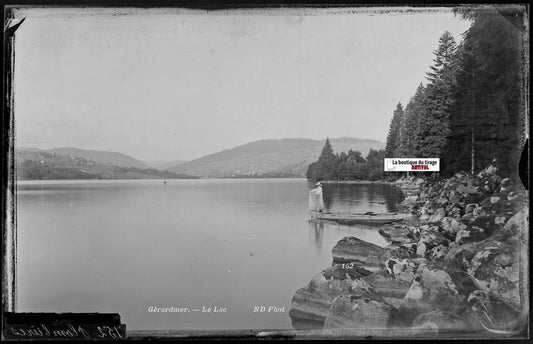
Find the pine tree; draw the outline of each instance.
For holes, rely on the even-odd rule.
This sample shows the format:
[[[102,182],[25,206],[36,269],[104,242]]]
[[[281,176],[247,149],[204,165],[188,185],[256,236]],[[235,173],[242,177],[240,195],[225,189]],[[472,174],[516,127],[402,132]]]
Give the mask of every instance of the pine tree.
[[[521,146],[525,140],[524,127],[522,92],[526,77],[522,71],[523,66],[528,62],[522,53],[526,29],[523,24],[523,12],[515,6],[495,6],[491,8],[475,9],[463,9],[458,12],[465,18],[473,20],[471,27],[465,34],[461,51],[460,68],[457,74],[457,91],[454,97],[456,101],[451,112],[451,132],[446,144],[444,158],[451,164],[443,166],[449,174],[458,169],[471,170],[474,161],[474,172],[492,163],[495,158],[501,174],[516,175]]]
[[[319,161],[324,161],[324,162],[328,161],[328,162],[333,160],[335,159],[335,155],[332,147],[329,140],[329,137],[328,137],[322,150],[321,154],[319,158]]]
[[[386,156],[386,150],[378,150],[370,149],[370,150],[366,158],[367,163],[366,166],[367,174],[367,179],[372,180],[376,180],[382,177],[384,173],[384,158],[388,156]]]
[[[397,157],[403,157],[416,158],[419,154],[421,136],[420,129],[420,125],[425,114],[426,89],[421,82],[414,95],[410,100],[405,108],[402,122],[400,126],[401,136],[400,145],[395,155]]]
[[[315,181],[317,180],[316,175],[316,162],[314,162],[309,165],[306,173],[306,177],[308,180]]]
[[[437,158],[441,156],[442,149],[446,142],[446,138],[449,134],[449,116],[450,108],[453,102],[453,90],[455,86],[456,62],[456,43],[453,37],[447,30],[440,38],[438,48],[434,52],[435,56],[434,65],[430,67],[433,72],[427,73],[429,83],[425,93],[426,97],[424,115],[420,117],[418,129],[418,138],[417,149],[418,157],[423,158]]]
[[[472,51],[472,45],[468,42],[459,46],[458,57],[458,65],[456,89],[454,93],[454,103],[450,112],[450,132],[447,138],[443,151],[441,165],[445,174],[452,174],[457,171],[474,171],[480,166],[475,166],[475,153],[479,148],[475,138],[478,136],[478,127],[479,115],[478,110],[481,106],[480,102],[481,96],[479,93],[480,71]]]
[[[360,152],[358,151],[349,150],[348,154],[347,155],[347,161],[356,163],[357,164],[364,164],[366,161]]]
[[[391,158],[396,157],[395,154],[400,146],[401,140],[401,124],[403,120],[404,113],[403,108],[401,103],[398,103],[393,115],[390,126],[386,144],[386,149],[385,149],[387,157]]]
[[[309,165],[307,173],[307,178],[314,181],[317,180],[324,180],[337,179],[337,171],[338,167],[337,165],[338,157],[334,154],[333,149],[330,143],[329,138],[327,138],[325,144],[319,157],[318,161]]]
[[[434,65],[430,66],[431,72],[426,73],[429,83],[432,84],[449,74],[445,73],[445,70],[450,68],[454,63],[457,46],[456,42],[452,35],[446,30],[441,36],[439,40],[439,44],[437,49],[433,52],[435,56]]]

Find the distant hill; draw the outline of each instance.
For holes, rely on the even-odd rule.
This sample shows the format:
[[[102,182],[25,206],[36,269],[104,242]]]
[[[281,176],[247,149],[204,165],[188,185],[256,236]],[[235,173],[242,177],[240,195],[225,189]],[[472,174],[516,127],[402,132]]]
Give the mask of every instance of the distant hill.
[[[246,144],[167,168],[168,171],[208,177],[226,177],[231,176],[275,174],[291,174],[304,176],[308,166],[312,162],[317,160],[326,140],[296,139],[267,139]],[[336,139],[329,139],[336,153],[352,149],[361,152],[363,156],[367,155],[370,149],[381,149],[385,148],[385,143],[375,140],[344,137]]]
[[[38,148],[30,147],[17,146],[16,149],[16,150],[20,151],[37,152],[44,151],[46,150]]]
[[[147,165],[153,168],[161,170],[166,170],[166,169],[186,162],[186,160],[166,161],[145,161],[143,160],[142,162]]]
[[[44,150],[32,149],[27,150],[16,148],[17,179],[38,180],[67,179],[193,179],[199,177],[178,173],[149,168],[143,168],[128,166],[119,166],[112,164],[83,158],[78,156],[64,155]]]
[[[16,150],[27,152],[40,152],[55,153],[55,154],[68,156],[72,158],[76,157],[112,165],[124,167],[133,167],[147,169],[152,167],[132,157],[122,153],[107,151],[87,150],[71,147],[63,147],[48,149],[43,149],[31,147],[27,147],[19,146]]]
[[[132,157],[122,153],[108,151],[86,150],[77,148],[69,147],[63,147],[59,148],[56,148],[45,150],[46,152],[51,153],[73,157],[77,157],[100,162],[105,164],[109,164],[117,166],[126,167],[133,167],[147,169],[151,167],[148,165]]]

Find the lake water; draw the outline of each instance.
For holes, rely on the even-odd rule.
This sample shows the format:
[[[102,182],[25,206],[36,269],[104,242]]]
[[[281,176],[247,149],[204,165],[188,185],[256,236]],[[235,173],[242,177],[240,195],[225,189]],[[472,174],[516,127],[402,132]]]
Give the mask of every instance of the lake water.
[[[18,312],[118,312],[129,329],[292,329],[288,313],[294,292],[332,262],[331,249],[344,236],[354,236],[379,245],[387,244],[374,227],[364,226],[345,226],[307,222],[308,191],[314,186],[303,179],[212,179],[208,180],[168,180],[166,185],[161,180],[29,181],[19,182],[17,188],[18,272]],[[331,211],[378,212],[395,211],[395,204],[400,201],[401,193],[389,185],[338,185],[328,184],[324,186],[324,203]],[[187,313],[155,313],[147,311],[150,306],[165,307],[185,307],[201,310]],[[284,308],[284,312],[252,312],[258,306]],[[216,307],[228,309],[225,313],[203,313],[201,308]]]

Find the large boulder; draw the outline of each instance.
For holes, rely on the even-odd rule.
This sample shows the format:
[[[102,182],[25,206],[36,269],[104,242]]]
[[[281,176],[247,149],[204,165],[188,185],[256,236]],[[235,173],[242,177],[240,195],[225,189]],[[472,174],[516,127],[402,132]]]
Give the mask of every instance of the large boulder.
[[[459,313],[464,310],[467,295],[463,287],[462,282],[456,274],[450,274],[444,270],[444,266],[433,262],[421,263],[417,270],[415,277],[399,308],[403,321],[410,323],[414,318],[420,314],[436,310],[454,313]]]
[[[464,210],[466,214],[472,214],[474,210],[475,209],[480,206],[476,203],[470,203],[466,205]]]
[[[405,296],[415,276],[416,270],[421,263],[426,262],[424,258],[405,259],[393,258],[388,259],[385,263],[386,271],[376,272],[363,278],[373,287],[375,291],[380,293],[384,298],[386,302],[396,307],[398,307]]]
[[[444,259],[445,264],[450,267],[455,269],[466,270],[468,265],[470,261],[477,252],[476,249],[475,244],[471,243],[467,244],[452,243],[448,246],[448,250]]]
[[[418,216],[417,215],[413,213],[409,213],[403,220],[403,224],[410,226],[418,226],[420,225],[420,221]]]
[[[488,210],[487,210],[480,206],[478,206],[473,210],[472,214],[474,218],[485,216],[486,216],[490,213],[490,209]]]
[[[342,295],[337,297],[334,301],[329,311],[324,324],[324,329],[337,328],[364,329],[385,329],[392,323],[396,313],[396,309],[384,301],[381,297],[367,294],[359,295]]]
[[[424,258],[400,259],[390,258],[386,263],[387,272],[396,279],[403,281],[410,284],[415,277],[418,267],[422,264],[428,261]]]
[[[474,185],[472,181],[467,182],[469,183],[464,183],[456,187],[456,191],[465,196],[468,197],[471,195],[477,195],[481,194],[480,189],[480,188]]]
[[[493,217],[489,226],[498,227],[491,236],[481,241],[461,244],[462,240],[457,243],[451,245],[445,259],[448,266],[464,270],[472,277],[480,290],[489,291],[498,295],[503,300],[517,309],[521,308],[527,286],[521,285],[527,277],[525,267],[527,263],[527,226],[528,222],[525,210],[518,213],[507,221],[504,227],[501,226],[501,218]]]
[[[346,268],[340,264],[324,269],[311,280],[306,287],[298,289],[292,299],[291,308],[289,312],[289,316],[294,319],[322,322],[325,320],[328,311],[334,299],[339,295],[347,294],[357,290],[370,288],[369,284],[358,278],[369,275],[368,271],[361,271],[358,266],[352,265],[355,268]]]
[[[438,208],[434,213],[428,220],[429,223],[439,223],[445,216],[446,218],[446,210],[443,208]]]
[[[509,303],[515,305],[516,308],[520,308],[520,264],[519,260],[520,250],[519,243],[516,237],[504,237],[500,234],[494,236],[475,245],[474,249],[476,253],[468,262],[466,265],[468,273],[478,280],[480,284],[492,292],[500,296],[504,300]]]
[[[497,167],[493,165],[490,165],[478,173],[478,177],[480,178],[484,178],[489,177],[496,175],[497,171],[498,171]]]
[[[430,226],[427,225],[420,227],[420,238],[417,244],[417,255],[421,257],[426,257],[429,252],[435,247],[441,245],[448,246],[448,241],[444,235],[439,230],[439,226]]]
[[[498,333],[512,332],[524,330],[527,325],[527,316],[522,315],[518,310],[504,301],[499,296],[489,292],[477,290],[470,294],[467,301],[467,307],[465,314],[469,327],[474,330],[485,330]]]
[[[468,228],[467,227],[467,225],[466,225],[457,219],[452,217],[444,217],[441,221],[440,225],[443,230],[449,235],[455,238],[455,236],[460,230]]]
[[[416,241],[416,235],[413,230],[411,230],[409,226],[401,224],[388,224],[390,225],[385,225],[379,229],[379,233],[384,237],[393,243],[401,243],[399,244],[410,243]]]
[[[523,199],[519,199],[516,197],[521,197],[511,192],[508,196],[510,198],[507,200],[503,200],[499,205],[499,206],[496,211],[500,214],[511,214],[516,213],[518,208],[519,209],[522,205]]]
[[[449,200],[444,194],[445,193],[441,193],[441,195],[436,201],[436,205],[444,209],[448,204]],[[433,222],[437,222],[440,220],[435,220],[437,221],[431,221]],[[446,214],[442,215],[445,216],[445,215]]]
[[[420,209],[420,213],[423,214],[433,214],[435,209],[437,208],[437,203],[436,205],[435,199],[431,198],[429,199],[426,200],[426,201]]]
[[[447,213],[449,217],[457,219],[461,218],[465,213],[462,205],[458,203],[454,203],[449,205],[448,205],[446,209],[446,213]]]
[[[466,265],[468,262],[476,253],[473,243],[463,245],[453,242],[448,245],[448,252],[444,258],[444,262],[449,266],[452,266],[466,270]]]
[[[456,314],[440,311],[433,311],[421,314],[414,319],[412,326],[415,328],[425,328],[430,327],[435,329],[439,332],[449,331],[458,332],[467,330],[467,325],[463,318]]]
[[[447,254],[449,249],[447,245],[441,244],[438,245],[430,249],[427,254],[428,258],[435,261],[443,261]]]
[[[399,307],[408,290],[411,283],[410,281],[406,281],[403,279],[396,278],[392,275],[385,271],[376,272],[364,278],[364,280],[370,284],[374,290],[380,294],[387,303],[395,307]]]
[[[462,254],[464,261],[464,267],[469,274],[479,282],[483,290],[489,291],[497,295],[503,300],[517,309],[521,309],[527,288],[523,281],[528,278],[525,272],[527,268],[527,236],[528,218],[526,208],[510,218],[502,228],[501,224],[493,225],[498,227],[490,237],[479,242],[464,246],[460,249],[454,250],[455,258]],[[496,216],[495,222],[501,223]],[[450,260],[455,260],[448,254]]]
[[[524,233],[528,231],[529,217],[528,207],[524,207],[510,218],[506,222],[502,231],[501,231],[503,235],[507,236],[516,236]]]
[[[500,202],[498,202],[497,212],[500,213],[509,213],[507,212],[515,213],[519,211],[522,205],[522,202],[527,199],[527,193],[524,189],[522,185],[517,183],[513,184],[505,183],[502,182],[500,185],[499,192],[495,196],[500,197]]]
[[[523,209],[510,218],[505,225],[502,231],[502,235],[507,236],[518,241],[517,248],[517,255],[514,257],[518,259],[519,280],[518,285],[519,296],[522,312],[529,314],[528,303],[529,305],[529,283],[530,279],[529,272],[529,263],[530,259],[529,254],[530,249],[529,234],[529,204],[525,202]]]
[[[348,263],[353,262],[367,270],[372,272],[381,270],[383,268],[379,257],[385,252],[384,248],[357,238],[355,237],[345,237],[335,245],[332,251],[333,259],[334,263],[342,263],[346,262]]]
[[[486,239],[492,235],[493,233],[502,228],[503,223],[500,216],[494,215],[486,215],[484,216],[480,216],[475,218],[471,221],[467,222],[466,227],[462,227],[457,233],[455,239],[456,242],[460,243],[477,242]]]
[[[419,198],[419,196],[417,195],[413,195],[405,197],[402,201],[400,205],[404,208],[409,208],[414,206],[417,205]]]
[[[454,205],[452,204],[457,204],[463,202],[464,200],[460,193],[455,190],[452,189],[447,195],[448,201],[449,199],[449,204]]]
[[[417,250],[416,243],[409,243],[407,244],[392,244],[383,248],[385,249],[384,253],[380,255],[380,259],[384,267],[386,261],[390,258],[404,259],[407,258],[417,258],[416,251]]]

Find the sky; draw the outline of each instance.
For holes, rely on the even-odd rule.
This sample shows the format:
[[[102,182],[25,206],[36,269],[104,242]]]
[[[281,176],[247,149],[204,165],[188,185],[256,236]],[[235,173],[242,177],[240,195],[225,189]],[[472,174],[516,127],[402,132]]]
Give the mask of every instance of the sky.
[[[391,12],[374,9],[278,9],[215,11],[172,9],[54,9],[22,8],[16,17],[27,17],[16,33],[15,54],[15,113],[17,146],[48,148],[71,146],[86,149],[118,151],[142,160],[188,160],[261,139],[292,138],[326,139],[347,136],[385,141],[392,115],[397,103],[406,105],[432,64],[439,37],[447,30],[459,41],[471,23],[454,16],[447,8],[410,10],[402,7]]]

